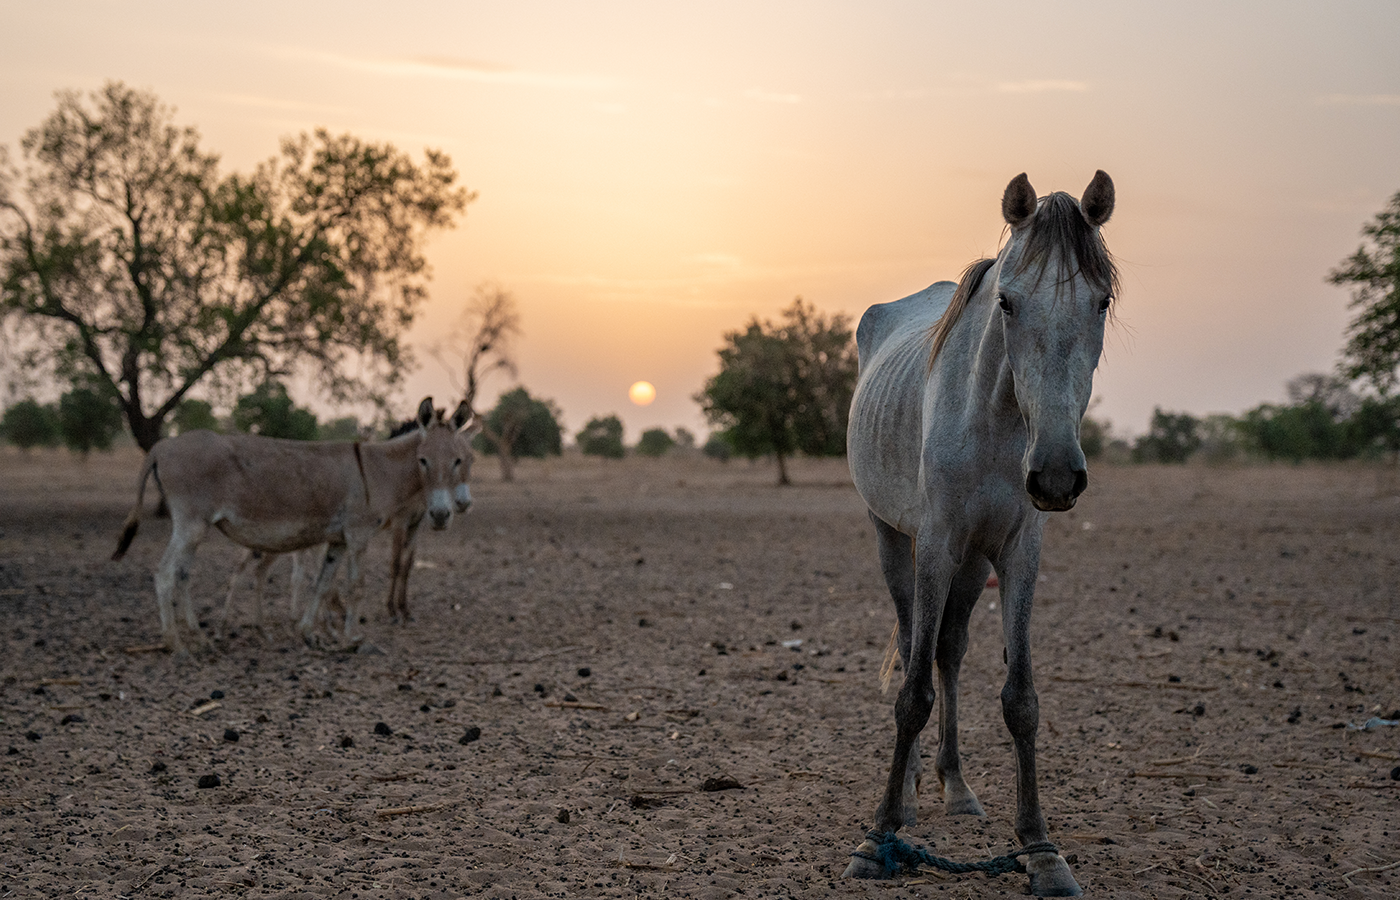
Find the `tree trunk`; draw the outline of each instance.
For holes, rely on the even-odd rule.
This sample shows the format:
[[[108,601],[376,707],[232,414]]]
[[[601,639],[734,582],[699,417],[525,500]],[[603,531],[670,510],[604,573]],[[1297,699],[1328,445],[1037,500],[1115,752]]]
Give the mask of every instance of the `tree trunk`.
[[[134,416],[128,412],[128,426],[138,446],[144,451],[148,452],[161,438],[161,422],[138,414]]]
[[[779,486],[787,486],[791,485],[787,470],[785,456],[781,451],[776,454],[779,474],[778,483]]]
[[[498,454],[501,471],[501,477],[503,482],[513,482],[514,478],[514,461],[509,449],[509,447],[502,448],[498,446]]]
[[[503,436],[490,427],[483,424],[481,433],[495,446],[499,460],[502,482],[514,482],[514,460],[511,451],[515,435],[507,429],[507,434]]]

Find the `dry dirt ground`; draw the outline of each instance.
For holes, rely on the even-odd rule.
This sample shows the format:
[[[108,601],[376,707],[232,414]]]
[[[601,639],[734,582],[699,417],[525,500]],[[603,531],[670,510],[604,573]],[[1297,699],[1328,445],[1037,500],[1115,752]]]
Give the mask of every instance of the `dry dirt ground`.
[[[769,466],[687,459],[529,463],[506,485],[488,459],[478,463],[475,509],[445,533],[424,535],[411,589],[414,622],[391,626],[384,610],[386,546],[370,567],[369,654],[309,651],[285,628],[285,569],[274,569],[277,625],[264,640],[245,625],[195,660],[140,649],[159,640],[151,575],[169,524],[148,518],[124,562],[108,561],[140,460],[132,451],[74,462],[65,453],[0,454],[0,897],[165,897],[993,897],[1025,895],[1026,876],[928,875],[879,884],[839,878],[873,811],[893,744],[892,693],[881,694],[877,676],[894,618],[876,567],[872,531],[840,461],[799,462],[795,488],[776,489]],[[1090,897],[1398,897],[1400,826],[1400,726],[1348,729],[1400,707],[1400,502],[1385,472],[1361,467],[1099,468],[1078,508],[1050,522],[1034,627],[1042,795],[1051,833]],[[949,817],[926,788],[919,824],[904,835],[949,857],[975,861],[1013,848],[1012,756],[997,700],[1003,674],[996,592],[987,591],[974,616],[964,679],[964,766],[990,817]],[[194,587],[211,622],[238,551],[218,535],[203,547]],[[706,780],[724,778],[739,786],[705,791]]]

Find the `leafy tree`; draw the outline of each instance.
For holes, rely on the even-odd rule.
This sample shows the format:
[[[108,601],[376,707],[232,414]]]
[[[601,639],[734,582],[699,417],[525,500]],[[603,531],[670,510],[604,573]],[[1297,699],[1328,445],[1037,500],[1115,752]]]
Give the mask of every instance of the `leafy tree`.
[[[513,480],[513,461],[521,457],[538,458],[562,454],[562,414],[553,402],[532,397],[523,386],[501,395],[493,409],[484,417],[482,432],[476,439],[475,445],[488,455],[496,454],[502,458],[502,478],[506,481]]]
[[[219,422],[213,411],[213,407],[209,402],[198,399],[185,399],[177,407],[172,416],[172,422],[178,435],[197,429],[218,430]]]
[[[674,438],[677,447],[683,450],[693,450],[696,446],[696,438],[695,434],[685,427],[681,426],[675,429]]]
[[[59,432],[66,446],[86,457],[92,449],[109,450],[114,439],[122,430],[122,412],[113,394],[99,387],[80,385],[65,393],[59,400],[58,411]]]
[[[1199,433],[1200,421],[1186,413],[1167,413],[1155,407],[1148,433],[1136,440],[1133,452],[1134,458],[1141,462],[1183,463],[1201,446],[1202,439]]]
[[[1080,435],[1080,443],[1081,449],[1087,459],[1097,459],[1103,456],[1106,445],[1111,436],[1111,427],[1109,423],[1087,415],[1081,420]]]
[[[710,434],[702,448],[702,452],[706,457],[722,461],[728,461],[733,454],[733,450],[729,442],[722,433],[716,432]]]
[[[173,114],[152,95],[112,81],[85,99],[76,92],[60,92],[56,110],[22,139],[24,171],[0,164],[0,316],[21,322],[44,350],[59,376],[76,382],[90,376],[117,396],[136,442],[147,450],[193,387],[207,380],[234,386],[262,380],[305,364],[334,398],[382,400],[411,360],[401,339],[424,295],[428,272],[421,248],[427,232],[450,225],[474,195],[455,185],[457,176],[445,154],[429,150],[420,164],[393,147],[321,131],[284,140],[279,153],[248,174],[219,175],[217,156],[200,148],[196,129],[173,125]]]
[[[266,381],[251,393],[239,398],[233,410],[233,425],[239,430],[267,437],[286,438],[301,440],[316,440],[319,432],[316,416],[310,410],[295,406],[284,385],[276,381]]]
[[[1343,370],[1349,378],[1367,378],[1384,396],[1397,385],[1397,369],[1400,365],[1400,192],[1397,192],[1373,221],[1362,227],[1362,234],[1369,240],[1328,275],[1332,284],[1352,286],[1352,308],[1359,311],[1348,327],[1348,342],[1343,351]]]
[[[785,459],[798,452],[816,456],[843,454],[849,408],[857,374],[857,355],[848,318],[838,313],[829,319],[798,297],[777,325],[753,318],[744,330],[725,334],[725,346],[719,350],[720,372],[708,380],[697,397],[710,421],[722,427],[724,438],[735,451],[750,458],[771,454],[777,457],[780,484],[790,484]]]
[[[576,437],[576,441],[583,454],[615,459],[622,459],[625,454],[623,442],[623,424],[615,414],[604,417],[595,417],[590,419]]]
[[[317,439],[325,441],[354,441],[360,438],[360,424],[358,418],[354,416],[347,416],[334,419],[318,426]]]
[[[30,397],[9,406],[0,420],[0,430],[9,442],[26,451],[36,446],[54,446],[60,441],[56,410],[42,405]]]
[[[636,447],[637,453],[643,456],[652,457],[659,457],[664,455],[677,445],[677,441],[663,428],[653,428],[643,432]]]

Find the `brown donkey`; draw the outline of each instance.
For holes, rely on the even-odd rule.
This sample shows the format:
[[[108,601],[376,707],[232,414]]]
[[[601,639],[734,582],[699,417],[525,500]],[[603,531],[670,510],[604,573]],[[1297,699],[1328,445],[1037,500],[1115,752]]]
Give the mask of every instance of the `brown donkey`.
[[[149,453],[138,480],[138,501],[127,519],[113,559],[121,559],[139,527],[146,481],[153,477],[172,515],[171,537],[155,576],[163,639],[171,651],[184,651],[187,636],[203,642],[189,594],[189,580],[197,547],[213,526],[240,545],[265,553],[285,553],[327,543],[327,551],[312,594],[299,623],[303,638],[312,644],[321,602],[343,557],[348,557],[351,589],[358,583],[359,559],[372,535],[391,521],[423,508],[434,529],[446,528],[454,513],[453,492],[465,461],[457,435],[471,417],[465,403],[446,422],[426,397],[418,408],[416,431],[395,439],[373,442],[309,442],[195,431],[159,442]],[[350,597],[343,640],[356,643],[357,606]],[[183,607],[184,634],[178,621],[177,606]]]

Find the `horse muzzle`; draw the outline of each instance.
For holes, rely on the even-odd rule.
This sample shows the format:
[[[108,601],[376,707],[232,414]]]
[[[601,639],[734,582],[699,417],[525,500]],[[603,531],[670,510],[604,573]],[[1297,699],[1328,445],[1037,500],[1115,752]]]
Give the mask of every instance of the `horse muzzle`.
[[[1053,512],[1066,511],[1072,509],[1078,497],[1087,487],[1088,479],[1086,469],[1057,468],[1049,470],[1033,470],[1027,473],[1025,487],[1033,505],[1040,511]]]

